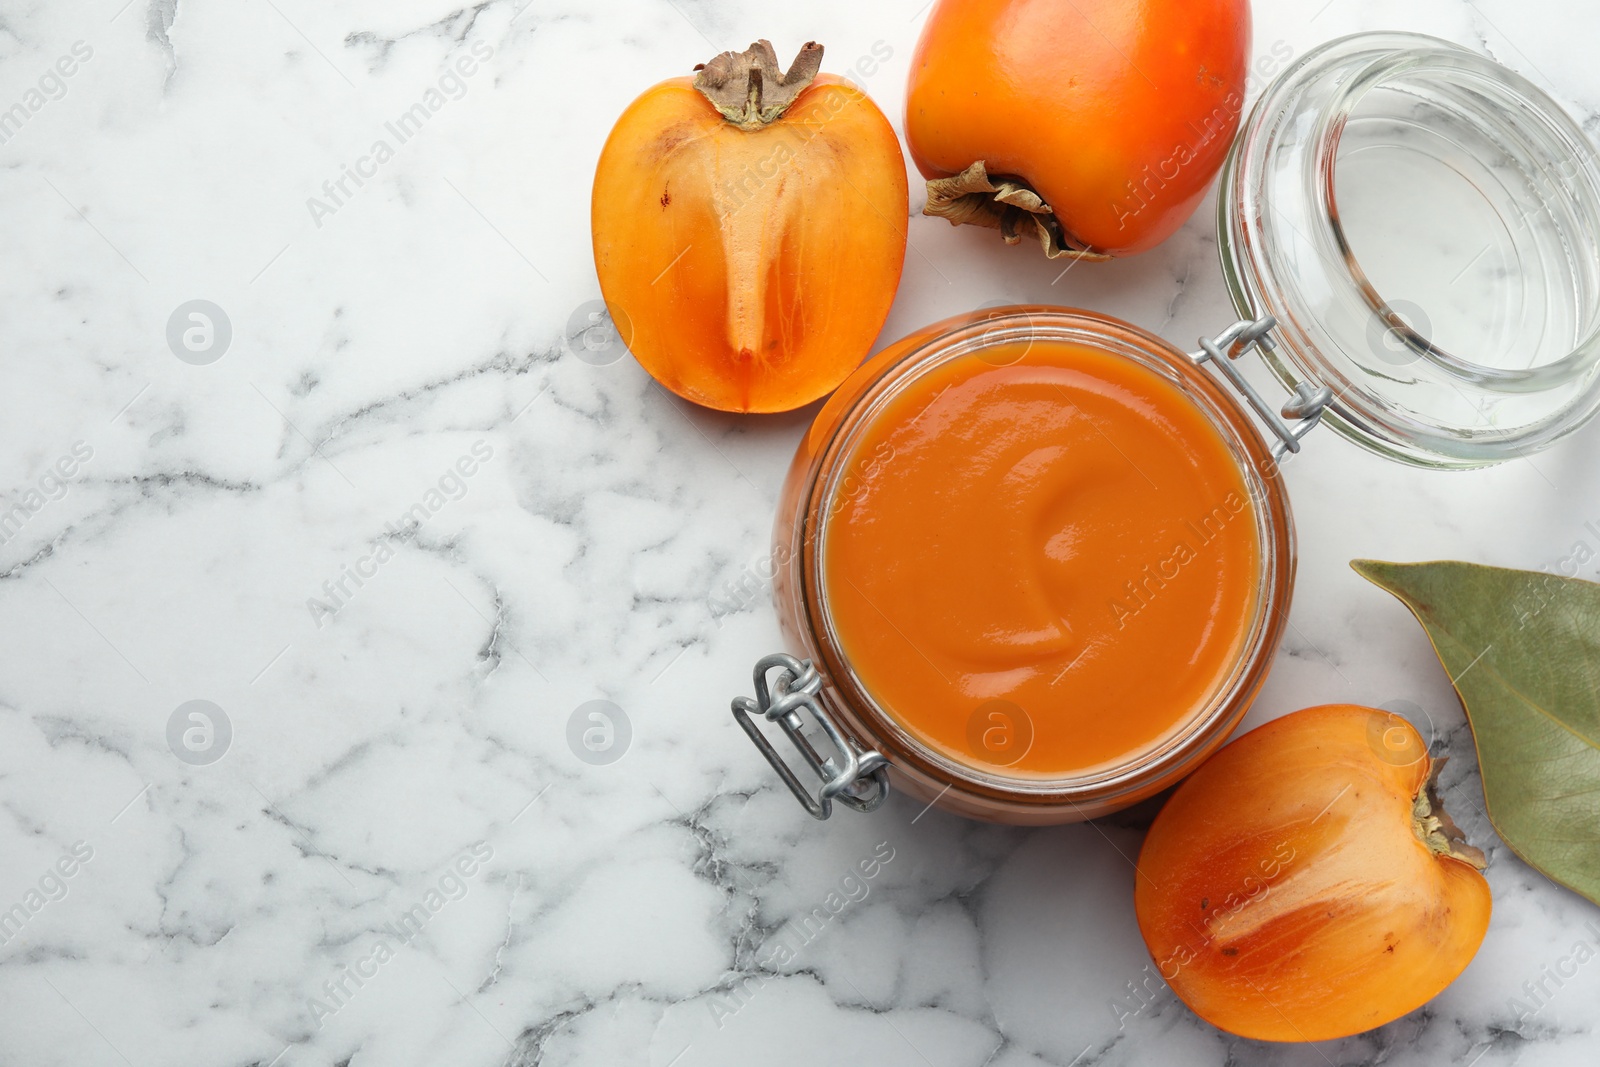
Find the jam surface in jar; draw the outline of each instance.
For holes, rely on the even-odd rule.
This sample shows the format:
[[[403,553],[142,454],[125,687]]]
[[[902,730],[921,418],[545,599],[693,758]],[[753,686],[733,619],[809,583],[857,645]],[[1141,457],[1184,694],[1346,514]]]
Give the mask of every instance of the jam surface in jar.
[[[1263,547],[1245,477],[1230,442],[1176,383],[1130,358],[1067,341],[1041,340],[997,347],[930,367],[902,385],[857,436],[823,526],[822,581],[834,628],[848,663],[881,707],[906,731],[947,758],[1012,778],[1058,779],[1106,771],[1132,762],[1171,739],[1212,704],[1238,667],[1256,610]]]

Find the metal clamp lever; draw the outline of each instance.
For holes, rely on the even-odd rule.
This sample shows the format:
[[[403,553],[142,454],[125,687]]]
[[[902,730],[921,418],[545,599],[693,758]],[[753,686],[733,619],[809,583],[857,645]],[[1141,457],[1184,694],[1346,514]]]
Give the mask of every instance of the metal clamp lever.
[[[732,701],[732,712],[737,721],[798,800],[816,820],[829,819],[834,798],[856,811],[870,812],[882,805],[888,794],[887,759],[876,751],[861,751],[848,740],[818,700],[823,680],[811,662],[780,653],[761,659],[754,670],[755,700],[739,696]],[[768,740],[752,718],[759,714],[778,724],[806,763],[822,782],[815,798]],[[822,758],[802,732],[802,710],[808,711],[824,731],[840,756]],[[769,675],[775,669],[781,671],[769,686]]]
[[[1273,460],[1281,460],[1286,453],[1299,453],[1301,439],[1319,424],[1333,398],[1333,391],[1326,386],[1317,388],[1306,382],[1299,383],[1292,398],[1284,404],[1280,414],[1255,390],[1232,361],[1255,347],[1269,353],[1276,347],[1269,333],[1276,325],[1275,317],[1268,315],[1254,321],[1240,320],[1215,338],[1200,338],[1201,351],[1189,356],[1199,366],[1211,362],[1245,399],[1279,440],[1272,448]],[[1298,423],[1291,428],[1284,419],[1298,419]]]

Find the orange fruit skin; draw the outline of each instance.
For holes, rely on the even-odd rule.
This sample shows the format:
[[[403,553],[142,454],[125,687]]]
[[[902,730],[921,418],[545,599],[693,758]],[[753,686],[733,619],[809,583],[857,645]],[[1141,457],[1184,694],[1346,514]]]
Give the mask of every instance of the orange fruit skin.
[[[947,177],[982,159],[990,176],[1007,175],[1025,179],[1053,209],[1066,231],[1096,251],[1124,257],[1156,246],[1180,227],[1202,199],[1236,135],[1244,104],[1251,25],[1249,0],[940,0],[931,12],[913,58],[906,109],[906,138],[913,160],[925,178]]]
[[[1485,935],[1492,907],[1488,882],[1470,863],[1431,851],[1413,829],[1412,800],[1425,784],[1431,767],[1422,738],[1400,717],[1362,706],[1330,705],[1296,712],[1260,727],[1225,746],[1177,790],[1157,817],[1140,852],[1135,900],[1138,924],[1157,967],[1181,1001],[1218,1028],[1248,1038],[1275,1041],[1321,1041],[1360,1033],[1404,1016],[1442,991],[1471,961]]]
[[[594,255],[602,293],[623,340],[640,364],[667,389],[697,404],[729,412],[776,412],[798,408],[832,391],[866,357],[890,310],[903,266],[908,212],[907,172],[894,130],[870,98],[838,77],[821,74],[777,121],[757,130],[734,126],[685,78],[671,79],[646,91],[625,110],[609,136],[597,164],[591,210]]]

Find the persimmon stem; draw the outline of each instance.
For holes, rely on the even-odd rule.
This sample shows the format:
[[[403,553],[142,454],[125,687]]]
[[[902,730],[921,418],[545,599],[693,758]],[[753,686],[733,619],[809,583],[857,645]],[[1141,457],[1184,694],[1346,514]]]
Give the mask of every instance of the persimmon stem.
[[[1423,788],[1413,798],[1413,828],[1417,836],[1434,854],[1447,856],[1468,864],[1481,872],[1487,865],[1487,857],[1483,851],[1467,843],[1464,833],[1445,810],[1437,788],[1439,775],[1448,758],[1441,758],[1434,763]]]
[[[748,200],[723,213],[720,230],[727,270],[727,341],[738,362],[750,367],[765,359],[765,319],[769,277],[763,266],[787,223],[795,201],[784,197],[785,184],[780,181],[760,182]],[[694,85],[729,122],[748,132],[763,129],[777,120],[813,82],[820,69],[824,46],[812,41],[802,47],[786,73],[779,68],[776,54],[770,42],[760,39],[743,52],[725,52],[698,67]],[[728,175],[726,183],[719,169],[716,187],[738,180],[739,175]]]
[[[779,118],[819,73],[824,48],[816,42],[807,42],[800,50],[787,73],[781,71],[772,44],[763,38],[743,52],[725,52],[698,66],[694,85],[728,121],[746,130],[760,129]]]
[[[1006,244],[1017,244],[1027,232],[1037,237],[1047,257],[1105,261],[1113,257],[1093,251],[1066,231],[1050,206],[1027,182],[1019,178],[988,175],[985,162],[980,159],[958,174],[928,181],[925,215],[944,218],[954,225],[971,224],[999,230]]]

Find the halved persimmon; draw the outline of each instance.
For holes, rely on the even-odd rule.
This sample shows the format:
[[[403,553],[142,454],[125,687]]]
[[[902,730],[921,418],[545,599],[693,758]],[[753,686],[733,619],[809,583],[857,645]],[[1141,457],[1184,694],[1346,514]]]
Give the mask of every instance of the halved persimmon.
[[[906,108],[906,137],[914,161],[929,182],[928,214],[1001,229],[1009,244],[1034,234],[1049,255],[1094,258],[1129,255],[1151,248],[1179,228],[1201,200],[1233,142],[1244,106],[1251,27],[1250,0],[937,0],[913,56]]]
[[[906,169],[896,136],[883,114],[861,90],[836,77],[819,73],[822,46],[808,43],[787,73],[780,71],[770,44],[762,40],[743,53],[724,53],[702,67],[697,77],[671,79],[648,90],[629,106],[611,132],[596,168],[591,217],[595,260],[603,296],[624,341],[643,367],[668,389],[703,406],[729,411],[772,412],[797,408],[830,393],[866,357],[892,305],[905,255],[908,200]]]
[[[1481,852],[1469,846],[1440,806],[1433,784],[1437,770],[1416,730],[1398,715],[1365,707],[1337,705],[1302,710],[1266,724],[1223,747],[1178,789],[1158,815],[1140,852],[1135,900],[1139,926],[1159,971],[1181,1000],[1214,1026],[1245,1037],[1277,1041],[1316,1041],[1352,1035],[1397,1019],[1433,998],[1465,969],[1485,936],[1492,904]]]

